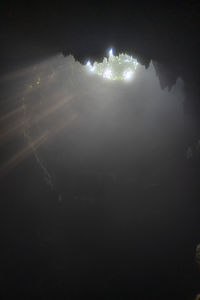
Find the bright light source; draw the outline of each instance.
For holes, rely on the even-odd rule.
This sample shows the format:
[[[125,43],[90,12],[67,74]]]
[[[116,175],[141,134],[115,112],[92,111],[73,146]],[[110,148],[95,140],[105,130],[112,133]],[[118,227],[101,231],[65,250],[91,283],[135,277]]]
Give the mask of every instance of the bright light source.
[[[113,49],[111,48],[109,52],[109,56],[112,57],[113,55]]]
[[[138,65],[138,64],[137,60],[133,58],[133,57],[126,54],[119,54],[119,56],[114,56],[113,53],[113,49],[111,48],[108,53],[109,55],[109,59],[105,58],[104,57],[103,62],[99,63],[96,62],[92,65],[90,61],[87,62],[86,66],[88,70],[94,74],[101,76],[106,79],[113,80],[123,80],[127,81],[132,79]]]
[[[89,67],[91,67],[91,62],[89,60],[86,65]]]
[[[103,74],[103,77],[109,79],[111,79],[112,74],[112,70],[110,69],[106,69]]]
[[[94,72],[96,68],[97,67],[93,65],[93,67],[90,61],[89,60],[86,64],[87,67],[90,72]]]
[[[92,71],[90,72],[94,72],[96,68],[96,66],[92,66],[90,70]]]
[[[132,79],[134,73],[132,72],[134,71],[127,69],[129,70],[125,70],[123,74],[123,75],[124,80],[128,80],[127,81]]]

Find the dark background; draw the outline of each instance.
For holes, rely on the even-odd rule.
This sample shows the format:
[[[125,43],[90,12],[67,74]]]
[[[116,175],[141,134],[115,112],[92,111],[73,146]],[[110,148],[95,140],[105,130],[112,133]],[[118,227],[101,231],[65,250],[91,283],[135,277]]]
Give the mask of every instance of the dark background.
[[[176,162],[180,169],[175,171],[173,178],[165,178],[161,188],[150,192],[143,190],[134,191],[125,188],[123,178],[116,189],[108,187],[110,183],[107,177],[88,174],[85,178],[73,178],[73,172],[69,175],[70,189],[66,188],[63,196],[67,201],[60,202],[59,194],[44,184],[43,177],[33,157],[29,157],[1,179],[1,203],[2,223],[0,282],[0,294],[3,299],[11,299],[18,296],[22,299],[185,299],[192,299],[200,290],[200,279],[194,259],[196,245],[200,242],[199,209],[199,157],[189,163],[184,160]],[[105,2],[84,1],[80,4],[76,2],[59,1],[52,3],[46,3],[42,1],[24,2],[8,1],[1,5],[0,22],[1,56],[0,60],[1,74],[6,74],[58,53],[71,54],[82,63],[88,58],[101,59],[109,46],[113,46],[117,53],[123,51],[136,56],[141,63],[148,67],[150,60],[158,62],[156,70],[162,87],[171,87],[175,82],[177,77],[183,77],[185,98],[184,103],[185,113],[193,119],[197,129],[187,142],[194,144],[199,137],[199,125],[200,103],[199,99],[200,7],[199,1],[175,1],[171,4],[163,2],[148,1],[116,2],[109,1]],[[2,162],[6,152],[22,141],[13,141],[1,146]],[[144,208],[149,198],[161,212],[160,219],[151,212],[151,205]],[[173,199],[173,203],[163,208],[159,199]],[[130,211],[136,209],[142,220],[131,218]],[[92,205],[83,200],[92,194],[96,204]],[[113,219],[113,211],[118,211],[119,219]],[[64,186],[61,169],[60,174],[60,186]],[[2,93],[10,88],[1,85]],[[3,112],[7,103],[2,102],[1,107]],[[131,197],[135,197],[137,205],[131,202]],[[108,202],[107,192],[110,188],[111,194]]]

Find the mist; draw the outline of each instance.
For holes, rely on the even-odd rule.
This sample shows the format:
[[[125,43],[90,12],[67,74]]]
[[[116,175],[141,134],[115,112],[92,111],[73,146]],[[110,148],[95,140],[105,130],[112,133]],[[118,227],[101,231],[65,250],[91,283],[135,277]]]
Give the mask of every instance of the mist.
[[[36,262],[28,260],[37,276],[32,282],[38,289],[38,277],[42,282],[45,293],[53,293],[58,288],[66,295],[92,297],[98,293],[99,300],[104,295],[119,297],[129,295],[143,297],[146,289],[151,289],[150,294],[155,299],[165,291],[164,299],[171,299],[175,289],[178,295],[190,295],[190,288],[183,284],[185,274],[194,274],[193,259],[198,237],[197,226],[197,185],[195,169],[191,167],[190,163],[195,147],[191,148],[192,154],[188,156],[188,148],[199,141],[191,138],[194,127],[193,120],[184,112],[184,81],[179,77],[171,89],[162,89],[152,61],[147,69],[140,63],[131,82],[107,80],[88,72],[85,66],[75,60],[72,55],[65,57],[59,54],[26,67],[0,79],[10,87],[5,89],[5,95],[12,100],[13,113],[7,117],[6,122],[10,122],[9,132],[2,135],[2,141],[15,137],[13,156],[9,157],[1,170],[2,178],[15,171],[15,181],[19,195],[16,201],[16,211],[21,213],[21,206],[31,209],[30,216],[37,221],[37,225],[30,225],[27,215],[24,221],[33,230],[36,242],[28,241],[35,252],[40,265],[39,270],[33,266]],[[25,183],[16,174],[22,167],[26,170]],[[17,137],[20,141],[19,146],[16,142]],[[11,276],[11,282],[17,279]]]
[[[84,66],[74,60],[73,56],[57,56],[39,65],[34,74],[35,78],[40,77],[39,86],[33,84],[28,92],[31,100],[24,100],[26,114],[36,123],[40,123],[40,131],[33,130],[36,135],[46,131],[55,135],[45,147],[51,158],[51,164],[58,164],[66,173],[70,166],[78,172],[96,172],[106,175],[113,174],[117,177],[124,172],[139,181],[143,178],[145,186],[158,183],[161,171],[163,176],[169,175],[175,161],[177,163],[186,158],[186,151],[189,143],[187,139],[192,128],[189,118],[184,114],[184,97],[183,90],[184,84],[182,79],[178,78],[171,90],[161,88],[152,61],[147,69],[143,66],[139,65],[133,80],[129,82],[106,80],[97,75],[90,74]]]

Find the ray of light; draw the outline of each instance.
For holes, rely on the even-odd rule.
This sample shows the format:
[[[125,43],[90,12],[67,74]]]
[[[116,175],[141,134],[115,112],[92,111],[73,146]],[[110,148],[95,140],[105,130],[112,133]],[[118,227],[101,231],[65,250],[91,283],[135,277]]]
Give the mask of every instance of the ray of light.
[[[61,122],[51,132],[47,131],[33,141],[29,140],[29,144],[23,149],[15,154],[0,167],[0,178],[1,178],[9,172],[12,168],[16,166],[20,163],[28,156],[33,153],[39,163],[43,170],[45,169],[45,173],[49,174],[45,167],[44,166],[41,162],[36,152],[37,148],[42,144],[48,140],[56,136],[59,132],[63,130],[74,121],[78,118],[78,114],[74,113],[69,118],[64,121]]]
[[[70,96],[62,98],[54,104],[49,107],[46,111],[44,111],[39,115],[32,118],[33,119],[24,118],[20,115],[19,119],[10,126],[10,128],[6,128],[6,130],[0,134],[0,143],[1,145],[4,140],[4,142],[8,139],[14,136],[16,136],[16,134],[21,134],[23,131],[24,126],[32,126],[35,124],[48,117],[55,112],[63,107],[65,104],[70,102],[74,97],[75,96],[71,95]],[[21,107],[17,109],[16,110],[16,111],[21,112],[24,108],[24,106]],[[8,115],[14,115],[14,111],[7,114]],[[0,119],[6,119],[6,115],[5,118],[4,116]]]
[[[13,117],[20,112],[24,111],[23,110],[23,106],[21,104],[21,106],[11,111],[10,111],[1,117],[0,118],[0,122],[6,121],[8,119],[12,117]]]
[[[20,151],[16,153],[0,167],[0,178],[1,178],[11,169],[17,165],[21,162],[29,155],[34,152],[33,151],[33,150],[38,148],[47,138],[48,136],[48,132],[44,132],[40,137],[36,138],[33,142],[28,145],[23,149]]]

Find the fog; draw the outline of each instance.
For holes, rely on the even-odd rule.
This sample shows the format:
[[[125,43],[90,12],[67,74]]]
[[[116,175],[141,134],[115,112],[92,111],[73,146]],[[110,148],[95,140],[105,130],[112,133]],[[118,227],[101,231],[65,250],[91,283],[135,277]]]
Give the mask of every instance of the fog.
[[[137,69],[133,80],[129,82],[107,80],[88,72],[84,66],[74,60],[73,56],[57,56],[46,61],[36,67],[29,82],[30,87],[24,100],[25,113],[32,125],[28,132],[36,138],[44,132],[48,132],[50,138],[44,145],[49,157],[50,168],[57,164],[65,173],[71,168],[78,173],[93,172],[106,176],[114,176],[116,180],[124,175],[133,180],[145,186],[156,184],[161,180],[160,171],[164,177],[169,175],[175,161],[177,163],[185,159],[185,155],[188,144],[187,135],[191,129],[191,124],[184,113],[183,104],[184,99],[183,90],[183,81],[179,78],[170,91],[161,87],[152,62],[147,70],[142,64]],[[37,85],[37,77],[40,80]],[[59,180],[55,174],[55,180]]]
[[[16,200],[16,210],[21,214],[21,207],[26,207],[28,215],[35,220],[30,226],[34,232],[39,232],[35,242],[29,241],[37,255],[40,266],[39,278],[47,282],[48,292],[55,286],[60,288],[65,295],[86,295],[102,297],[111,294],[116,296],[137,295],[142,299],[146,288],[156,300],[165,290],[165,299],[174,299],[171,292],[184,296],[190,294],[190,285],[181,283],[188,281],[195,287],[194,263],[195,249],[198,242],[197,217],[198,208],[197,179],[195,170],[190,164],[195,146],[188,150],[192,143],[199,143],[193,137],[194,126],[191,118],[184,111],[184,81],[179,77],[170,91],[161,87],[152,61],[148,68],[139,65],[131,82],[111,81],[89,73],[85,67],[71,56],[57,55],[5,76],[1,80],[6,85],[7,107],[13,109],[3,116],[10,128],[1,135],[1,141],[15,137],[13,156],[9,157],[1,170],[1,175],[7,176],[7,169],[11,173],[15,170],[15,183],[19,194]],[[42,191],[42,185],[49,189],[49,193]],[[20,144],[16,143],[16,136],[21,140]],[[29,265],[36,263],[29,258]],[[34,163],[28,160],[32,156]],[[29,214],[30,207],[34,209]],[[25,178],[26,185],[21,178]]]

